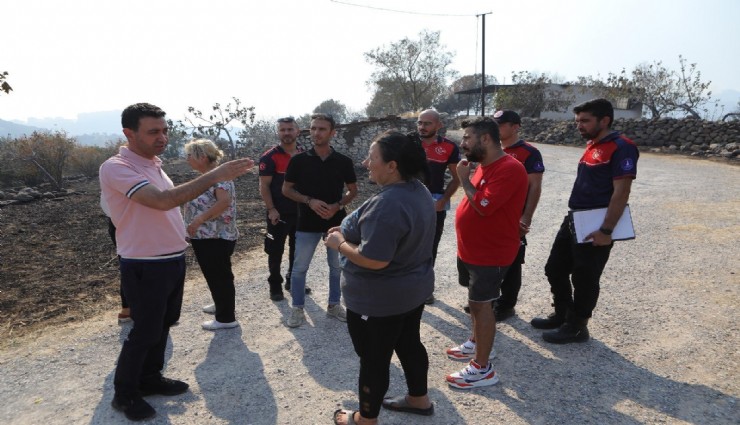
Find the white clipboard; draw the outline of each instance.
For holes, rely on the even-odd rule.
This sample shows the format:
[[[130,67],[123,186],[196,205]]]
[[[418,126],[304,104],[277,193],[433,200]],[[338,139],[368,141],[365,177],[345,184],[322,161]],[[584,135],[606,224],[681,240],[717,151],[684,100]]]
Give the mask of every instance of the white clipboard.
[[[600,208],[591,210],[571,211],[569,214],[576,243],[591,243],[591,241],[584,241],[585,237],[600,228],[602,224],[608,208]],[[635,239],[635,233],[632,221],[630,207],[626,205],[623,213],[613,231],[611,236],[613,241]]]

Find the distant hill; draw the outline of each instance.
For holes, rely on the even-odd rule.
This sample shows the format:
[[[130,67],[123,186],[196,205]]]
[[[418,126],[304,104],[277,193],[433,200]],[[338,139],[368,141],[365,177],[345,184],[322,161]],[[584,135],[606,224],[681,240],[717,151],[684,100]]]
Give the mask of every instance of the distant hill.
[[[34,126],[24,125],[9,121],[1,120],[0,118],[0,137],[12,137],[10,138],[20,137],[24,135],[29,135],[35,131],[47,131],[47,129]]]
[[[84,145],[89,145],[104,146],[108,142],[114,142],[120,139],[125,139],[123,134],[120,131],[118,134],[106,133],[100,133],[84,134],[73,136],[79,144]]]
[[[32,126],[54,129],[62,129],[72,136],[99,133],[121,134],[121,125],[120,121],[121,111],[101,111],[97,112],[82,113],[78,114],[77,119],[67,119],[58,117],[52,118],[29,118],[26,124]]]
[[[71,137],[75,138],[81,145],[103,145],[109,141],[116,141],[123,138],[120,121],[120,111],[100,111],[102,112],[80,113],[77,119],[68,119],[59,117],[53,118],[30,118],[25,122],[0,120],[0,137],[20,137],[24,135],[29,135],[35,131],[54,131],[59,130],[64,131]]]

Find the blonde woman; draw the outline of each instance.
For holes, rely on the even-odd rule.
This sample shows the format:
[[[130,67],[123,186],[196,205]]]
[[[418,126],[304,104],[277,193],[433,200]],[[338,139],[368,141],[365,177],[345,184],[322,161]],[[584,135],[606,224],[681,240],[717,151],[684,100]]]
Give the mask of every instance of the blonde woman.
[[[212,296],[214,304],[204,307],[204,312],[215,313],[215,320],[206,321],[202,325],[203,329],[212,331],[236,327],[239,325],[235,317],[235,297],[234,276],[232,272],[231,259],[239,233],[236,227],[235,188],[232,180],[215,184],[198,197],[184,205],[184,217],[187,232],[195,254]],[[196,139],[187,143],[184,148],[189,165],[203,175],[218,166],[223,153],[212,141],[205,139]]]

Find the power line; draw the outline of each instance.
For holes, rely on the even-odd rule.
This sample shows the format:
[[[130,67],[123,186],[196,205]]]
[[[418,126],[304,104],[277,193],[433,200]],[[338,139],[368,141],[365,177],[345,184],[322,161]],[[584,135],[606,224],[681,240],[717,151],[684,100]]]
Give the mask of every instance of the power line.
[[[463,17],[478,16],[475,14],[442,14],[421,12],[407,11],[376,7],[365,5],[358,4],[335,0],[329,0],[332,2],[346,5],[351,6],[364,8],[385,11],[391,12],[408,14],[415,15],[436,16],[447,17]]]

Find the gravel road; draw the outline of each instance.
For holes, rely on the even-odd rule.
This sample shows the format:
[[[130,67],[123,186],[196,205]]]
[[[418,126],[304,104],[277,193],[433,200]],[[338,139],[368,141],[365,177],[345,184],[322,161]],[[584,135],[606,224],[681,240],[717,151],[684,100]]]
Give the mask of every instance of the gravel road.
[[[437,262],[436,303],[425,310],[422,326],[423,340],[430,354],[429,391],[437,411],[431,418],[381,411],[380,424],[618,424],[657,423],[740,424],[738,359],[740,279],[740,167],[719,163],[643,153],[631,198],[637,240],[616,243],[603,277],[601,297],[589,327],[593,339],[585,344],[555,346],[543,342],[540,333],[528,325],[530,318],[550,312],[549,288],[542,270],[549,248],[564,214],[581,148],[540,145],[546,167],[543,195],[531,230],[518,315],[498,325],[495,367],[501,378],[499,385],[468,391],[449,389],[443,377],[464,365],[447,360],[444,350],[468,337],[469,318],[461,309],[466,292],[456,284],[454,226],[450,215]],[[200,330],[200,322],[209,318],[199,311],[210,299],[197,265],[191,265],[180,325],[172,329],[166,375],[187,380],[192,390],[181,397],[148,397],[158,412],[151,424],[329,424],[335,408],[358,408],[355,393],[358,362],[344,324],[325,316],[327,291],[325,256],[319,250],[308,278],[314,293],[306,299],[307,325],[293,330],[283,326],[289,312],[289,301],[274,303],[267,298],[266,256],[257,249],[237,264],[237,314],[242,327],[215,333]],[[93,319],[48,330],[11,343],[0,354],[0,424],[116,424],[129,422],[111,407],[113,366],[128,328],[116,325],[114,311]],[[406,391],[399,363],[393,360],[389,396]]]

